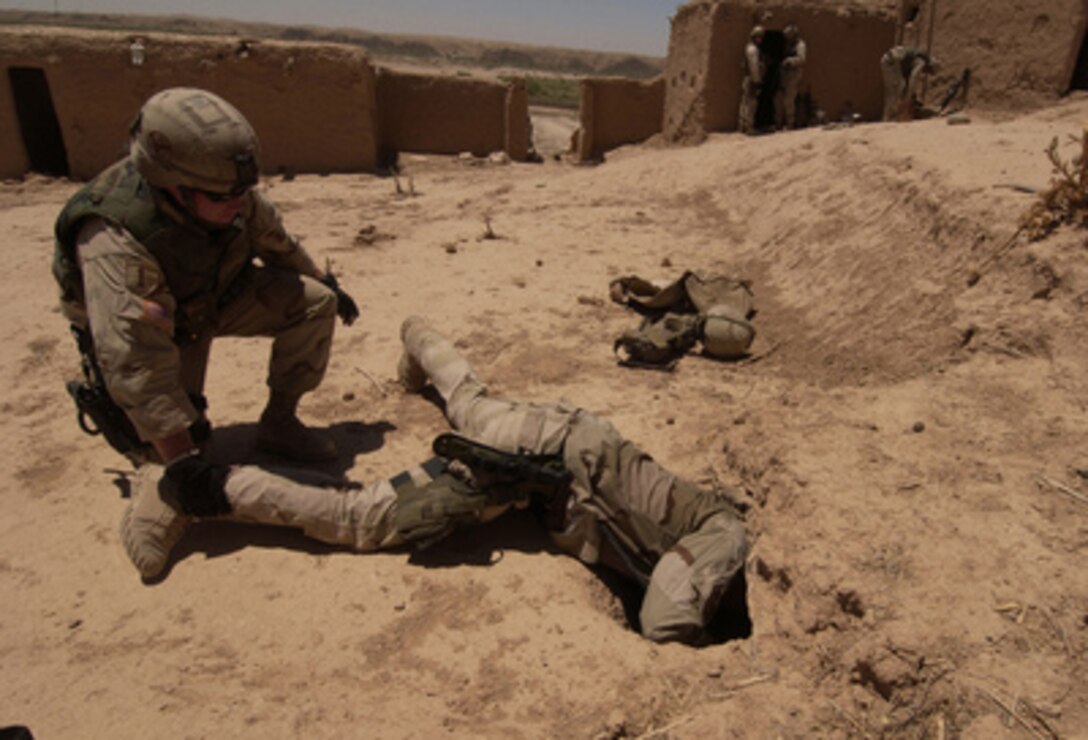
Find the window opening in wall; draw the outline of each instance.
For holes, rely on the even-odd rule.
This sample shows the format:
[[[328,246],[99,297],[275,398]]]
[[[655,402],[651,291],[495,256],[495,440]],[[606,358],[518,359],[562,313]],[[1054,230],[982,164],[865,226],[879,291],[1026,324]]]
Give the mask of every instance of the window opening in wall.
[[[30,67],[10,67],[8,71],[22,140],[30,162],[30,170],[48,175],[62,177],[70,174],[67,155],[49,86],[43,69]]]
[[[1076,64],[1070,84],[1070,90],[1088,90],[1088,32],[1085,32],[1082,37],[1081,45]]]
[[[756,130],[774,130],[775,124],[774,96],[777,89],[781,63],[785,52],[785,39],[782,31],[767,30],[761,47],[767,67],[766,77],[760,92],[755,123]]]

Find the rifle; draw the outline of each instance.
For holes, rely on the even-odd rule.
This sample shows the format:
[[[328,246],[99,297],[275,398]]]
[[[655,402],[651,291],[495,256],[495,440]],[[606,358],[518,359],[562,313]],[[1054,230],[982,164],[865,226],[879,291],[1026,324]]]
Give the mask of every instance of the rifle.
[[[544,517],[546,525],[551,529],[561,528],[573,475],[563,464],[561,455],[548,455],[506,452],[454,433],[443,433],[434,440],[433,447],[435,454],[445,459],[459,461],[471,470],[479,487],[487,496],[490,503],[495,504],[518,502],[529,502]]]
[[[77,406],[77,421],[82,431],[91,436],[101,435],[112,448],[138,466],[156,457],[153,447],[141,439],[130,419],[109,395],[99,366],[95,358],[92,339],[89,331],[73,325],[71,329],[79,348],[84,381],[72,380],[65,387]]]
[[[960,76],[949,88],[942,99],[938,111],[938,115],[942,114],[956,97],[962,92],[965,103],[969,87],[971,72],[970,68],[965,68]]]
[[[136,467],[146,463],[159,461],[159,456],[153,445],[141,439],[129,417],[110,396],[94,351],[93,340],[89,330],[73,325],[71,329],[81,356],[82,381],[74,380],[67,382],[66,389],[77,407],[77,423],[83,432],[92,436],[102,436],[113,449],[124,456]],[[190,394],[190,400],[200,416],[189,428],[191,440],[199,446],[207,442],[211,434],[211,425],[204,414],[207,408],[207,399],[202,395]]]

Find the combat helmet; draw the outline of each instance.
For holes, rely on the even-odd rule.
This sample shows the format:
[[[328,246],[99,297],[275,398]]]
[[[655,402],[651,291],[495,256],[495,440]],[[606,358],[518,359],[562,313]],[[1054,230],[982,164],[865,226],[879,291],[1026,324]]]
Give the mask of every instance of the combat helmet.
[[[755,329],[740,311],[731,306],[720,304],[708,308],[704,321],[701,339],[706,354],[719,359],[735,359],[746,354],[755,337]]]
[[[251,125],[239,111],[224,99],[208,91],[183,87],[164,90],[148,99],[131,126],[131,155],[137,169],[152,186],[163,189],[177,186],[222,195],[240,195],[258,181],[260,148],[258,139]]]

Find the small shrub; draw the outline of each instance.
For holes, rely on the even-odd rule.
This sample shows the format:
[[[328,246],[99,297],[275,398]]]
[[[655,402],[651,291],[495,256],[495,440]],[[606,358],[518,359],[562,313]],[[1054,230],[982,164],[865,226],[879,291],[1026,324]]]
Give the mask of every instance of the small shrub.
[[[1021,218],[1020,227],[1032,242],[1047,236],[1064,223],[1083,228],[1088,227],[1088,128],[1080,136],[1081,152],[1069,162],[1063,161],[1058,152],[1059,138],[1055,137],[1045,151],[1055,170],[1049,187],[1040,193],[1038,199]],[[1077,143],[1077,136],[1070,139]]]

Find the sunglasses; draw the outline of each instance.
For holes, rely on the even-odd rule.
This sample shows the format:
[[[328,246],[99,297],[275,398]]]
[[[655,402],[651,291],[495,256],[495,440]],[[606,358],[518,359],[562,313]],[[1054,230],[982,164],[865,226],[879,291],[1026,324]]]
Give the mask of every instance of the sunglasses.
[[[227,193],[217,193],[183,186],[179,186],[179,190],[186,199],[190,199],[197,194],[209,201],[216,203],[223,203],[235,200],[245,195],[249,188],[247,187],[238,187]]]

